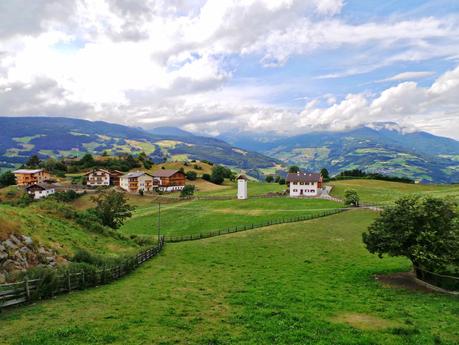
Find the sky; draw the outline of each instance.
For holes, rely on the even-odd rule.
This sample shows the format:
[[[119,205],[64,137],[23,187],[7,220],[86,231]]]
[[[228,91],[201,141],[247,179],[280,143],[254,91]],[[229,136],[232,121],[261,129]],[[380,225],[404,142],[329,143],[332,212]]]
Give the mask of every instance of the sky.
[[[436,134],[459,139],[459,1],[453,0],[385,0],[145,0],[0,0],[0,116],[62,116],[105,121],[146,128],[174,126],[200,133],[215,135],[227,132],[272,132],[291,135],[320,130],[341,131],[376,122],[395,122],[405,131],[423,130]]]

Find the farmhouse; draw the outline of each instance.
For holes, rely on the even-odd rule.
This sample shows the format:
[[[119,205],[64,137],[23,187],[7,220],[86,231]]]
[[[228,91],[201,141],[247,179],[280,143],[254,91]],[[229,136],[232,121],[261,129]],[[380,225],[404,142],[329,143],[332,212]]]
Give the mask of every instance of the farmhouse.
[[[87,179],[86,183],[88,187],[89,186],[109,186],[110,184],[110,173],[108,170],[100,169],[94,169],[91,171],[86,173],[85,175]]]
[[[85,174],[87,180],[86,184],[89,186],[107,186],[111,185],[118,186],[120,185],[120,177],[125,173],[115,170],[111,171],[103,169],[93,169],[93,170]]]
[[[145,172],[138,171],[136,172],[131,172],[120,177],[120,187],[125,190],[129,192],[151,191],[158,186],[155,182],[153,176]]]
[[[42,169],[20,169],[13,172],[16,178],[16,184],[19,186],[26,186],[39,183],[43,183],[45,181],[50,178],[50,177],[49,173],[48,173]]]
[[[35,200],[36,199],[39,199],[47,197],[55,193],[55,188],[53,184],[43,183],[36,183],[38,184],[33,184],[26,187],[26,190],[28,194],[33,196]]]
[[[312,197],[317,196],[320,194],[322,187],[323,179],[320,173],[303,173],[300,172],[296,173],[288,173],[286,181],[289,185],[290,197],[300,197],[307,196]]]
[[[165,169],[163,170],[158,170],[153,173],[153,177],[159,181],[159,190],[164,191],[168,191],[166,192],[173,191],[181,190],[184,188],[186,181],[186,177],[184,173],[178,170],[169,170]]]

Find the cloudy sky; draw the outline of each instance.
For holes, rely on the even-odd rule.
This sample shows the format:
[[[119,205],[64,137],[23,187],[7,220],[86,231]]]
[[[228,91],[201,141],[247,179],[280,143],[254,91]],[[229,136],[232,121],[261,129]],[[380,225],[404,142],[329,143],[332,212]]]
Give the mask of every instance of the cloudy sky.
[[[150,0],[0,0],[0,116],[35,115],[64,116],[107,121],[143,127],[174,126],[210,134],[231,131],[274,131],[291,134],[324,129],[340,130],[378,121],[394,121],[409,129],[416,128],[459,139],[459,1],[451,0],[391,0]]]

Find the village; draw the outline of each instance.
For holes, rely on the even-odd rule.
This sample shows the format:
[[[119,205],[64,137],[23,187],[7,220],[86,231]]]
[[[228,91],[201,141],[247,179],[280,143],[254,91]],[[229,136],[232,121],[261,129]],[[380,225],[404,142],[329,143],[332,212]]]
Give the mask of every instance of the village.
[[[56,178],[44,169],[20,169],[13,171],[16,181],[16,185],[25,190],[34,200],[45,198],[59,191],[73,190],[78,193],[86,191],[93,191],[98,188],[112,188],[127,193],[137,193],[142,195],[150,193],[164,193],[179,192],[183,190],[187,183],[187,177],[183,169],[161,169],[153,171],[152,173],[136,170],[125,173],[121,171],[98,168],[94,168],[84,173],[84,184],[78,186],[59,183]],[[324,188],[322,173],[298,172],[286,173],[286,193],[292,198],[307,197],[319,197],[323,195],[328,195],[328,191]],[[247,181],[250,180],[245,174],[240,174],[235,178],[238,184],[237,199],[248,199]]]

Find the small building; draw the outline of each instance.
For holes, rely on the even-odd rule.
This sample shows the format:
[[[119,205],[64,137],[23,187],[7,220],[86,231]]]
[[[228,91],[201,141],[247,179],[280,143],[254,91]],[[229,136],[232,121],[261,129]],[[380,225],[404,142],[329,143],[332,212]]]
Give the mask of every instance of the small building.
[[[110,173],[110,185],[117,186],[119,187],[120,185],[120,179],[125,173],[121,171],[115,170],[111,170]]]
[[[155,182],[153,176],[145,172],[138,171],[136,172],[131,172],[120,177],[120,187],[124,190],[131,192],[138,192],[142,190],[143,192],[153,191],[154,188],[158,187],[158,184],[153,183]]]
[[[245,175],[242,174],[237,177],[238,190],[237,193],[237,198],[243,200],[248,198],[248,194],[247,191],[248,191],[247,187],[247,183],[248,179]]]
[[[50,178],[50,175],[43,169],[20,169],[18,170],[12,171],[16,178],[16,184],[19,186],[27,186],[35,184],[39,184],[44,182]]]
[[[186,177],[184,173],[178,170],[172,170],[162,169],[156,171],[152,174],[154,178],[158,181],[159,185],[159,190],[169,192],[175,191],[179,191],[183,189],[186,183]]]
[[[55,187],[53,184],[43,183],[36,183],[38,184],[33,184],[26,187],[26,192],[30,195],[32,195],[35,200],[36,200],[48,197],[50,195],[55,194]]]
[[[322,190],[323,179],[320,173],[313,173],[309,172],[305,173],[300,172],[296,173],[288,173],[286,181],[288,183],[290,192],[290,197],[312,197],[319,196]]]

